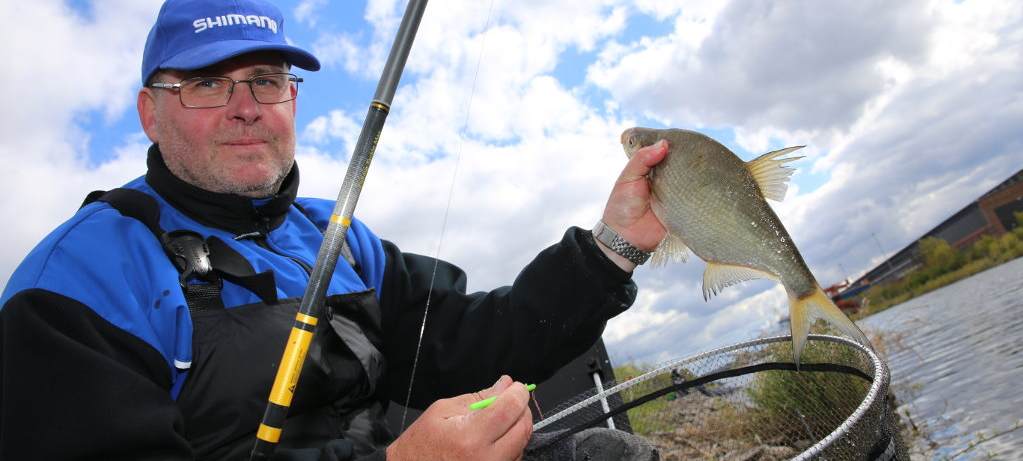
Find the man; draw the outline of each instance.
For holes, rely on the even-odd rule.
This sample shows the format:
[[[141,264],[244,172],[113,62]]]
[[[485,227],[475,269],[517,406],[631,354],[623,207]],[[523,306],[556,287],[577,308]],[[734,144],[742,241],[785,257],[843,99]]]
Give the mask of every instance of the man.
[[[290,74],[292,65],[313,72],[320,67],[314,55],[285,43],[281,12],[262,0],[169,0],[162,8],[145,46],[137,108],[144,131],[152,141],[145,175],[87,205],[43,240],[28,256],[9,281],[0,303],[0,459],[247,459],[281,353],[333,205],[327,200],[296,198],[299,176],[294,160],[296,100],[300,79]],[[431,287],[435,259],[403,253],[356,220],[349,231],[347,257],[338,264],[275,459],[515,459],[521,457],[532,430],[527,391],[520,382],[540,382],[597,340],[607,319],[626,309],[636,297],[630,273],[665,232],[650,211],[646,172],[666,154],[665,144],[635,154],[617,181],[603,215],[606,235],[621,254],[596,241],[590,231],[570,228],[561,241],[540,253],[510,285],[487,293],[465,294],[465,273],[440,261]],[[389,401],[405,401],[427,295],[432,299],[410,403],[426,412],[395,440],[381,419]],[[488,409],[470,412],[468,404],[492,396],[500,397]]]

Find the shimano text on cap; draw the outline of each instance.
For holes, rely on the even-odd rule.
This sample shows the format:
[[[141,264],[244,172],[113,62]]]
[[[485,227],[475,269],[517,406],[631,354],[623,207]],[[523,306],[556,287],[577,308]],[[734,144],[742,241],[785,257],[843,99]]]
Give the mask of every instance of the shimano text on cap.
[[[169,0],[164,3],[148,36],[144,52],[141,77],[144,85],[158,69],[192,70],[206,67],[243,54],[259,51],[278,51],[288,63],[306,70],[315,71],[320,68],[320,62],[312,54],[300,48],[288,44],[285,38],[283,16],[278,8],[265,0]]]

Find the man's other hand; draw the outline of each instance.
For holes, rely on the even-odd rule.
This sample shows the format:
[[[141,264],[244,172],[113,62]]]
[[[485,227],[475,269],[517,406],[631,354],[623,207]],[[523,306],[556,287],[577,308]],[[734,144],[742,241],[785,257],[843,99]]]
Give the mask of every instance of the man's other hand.
[[[491,387],[482,391],[436,401],[394,442],[387,449],[387,461],[424,460],[520,460],[532,433],[532,416],[528,406],[529,395],[523,383],[513,382],[509,376],[503,376]],[[497,395],[496,401],[486,408],[475,411],[468,409],[471,403]]]

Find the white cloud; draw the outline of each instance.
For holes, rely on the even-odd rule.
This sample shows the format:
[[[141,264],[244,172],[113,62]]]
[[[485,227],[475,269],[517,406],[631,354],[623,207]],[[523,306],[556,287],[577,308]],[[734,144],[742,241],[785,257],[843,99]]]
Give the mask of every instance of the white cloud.
[[[332,140],[339,140],[343,142],[341,153],[350,153],[354,149],[361,127],[350,115],[340,110],[335,110],[316,118],[306,126],[300,140],[314,144],[321,145]]]
[[[602,62],[590,69],[589,78],[595,84],[610,91],[616,99],[627,103],[625,110],[656,113],[678,124],[705,126],[736,125],[751,130],[770,125],[782,129],[804,128],[829,129],[854,121],[864,105],[884,84],[875,67],[876,62],[891,55],[912,63],[921,60],[931,20],[919,2],[901,2],[894,6],[883,2],[850,2],[829,4],[825,9],[815,2],[756,3],[731,3],[719,11],[703,11],[716,17],[697,16],[676,23],[676,33],[631,44],[633,51],[620,59]]]
[[[303,0],[294,8],[293,13],[299,23],[305,24],[311,28],[316,27],[319,16],[319,10],[327,4],[327,0]]]
[[[364,69],[362,65],[364,57],[355,39],[351,34],[344,33],[322,34],[312,46],[311,52],[319,59],[323,67],[329,68],[339,66],[351,74],[367,77],[371,76]]]
[[[5,111],[0,117],[0,137],[7,148],[35,148],[37,139],[59,141],[74,121],[73,117],[86,111],[97,110],[109,118],[117,116],[135,103],[135,93],[140,84],[140,66],[142,50],[149,25],[155,16],[160,3],[154,0],[145,2],[131,1],[100,2],[94,6],[93,21],[74,14],[60,1],[43,1],[26,4],[4,3],[0,8],[5,17],[19,18],[0,30],[6,58],[16,63],[3,73],[0,96],[6,101],[19,103],[17,111]]]
[[[144,147],[138,152],[131,152],[138,144],[138,134],[127,135],[124,148],[112,154],[112,159],[98,166],[90,165],[88,147],[90,134],[80,128],[78,117],[88,113],[97,113],[111,121],[134,105],[136,91],[140,85],[140,66],[142,50],[149,27],[159,7],[159,1],[96,1],[88,18],[73,12],[61,1],[0,3],[0,16],[19,19],[0,29],[0,38],[6,58],[13,63],[0,77],[0,98],[8,102],[8,109],[0,113],[0,170],[8,172],[0,188],[0,195],[7,197],[0,205],[0,214],[17,217],[17,223],[9,227],[0,262],[0,279],[4,284],[20,260],[46,233],[74,213],[86,193],[94,189],[115,187],[139,175],[144,169]]]

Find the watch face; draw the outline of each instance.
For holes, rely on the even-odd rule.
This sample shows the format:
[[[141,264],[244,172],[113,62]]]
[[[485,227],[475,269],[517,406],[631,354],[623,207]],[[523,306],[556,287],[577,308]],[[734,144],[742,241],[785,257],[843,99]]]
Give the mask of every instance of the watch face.
[[[612,230],[608,227],[601,221],[594,230],[594,234],[596,239],[610,248],[614,249],[614,244],[615,238],[619,236]]]

